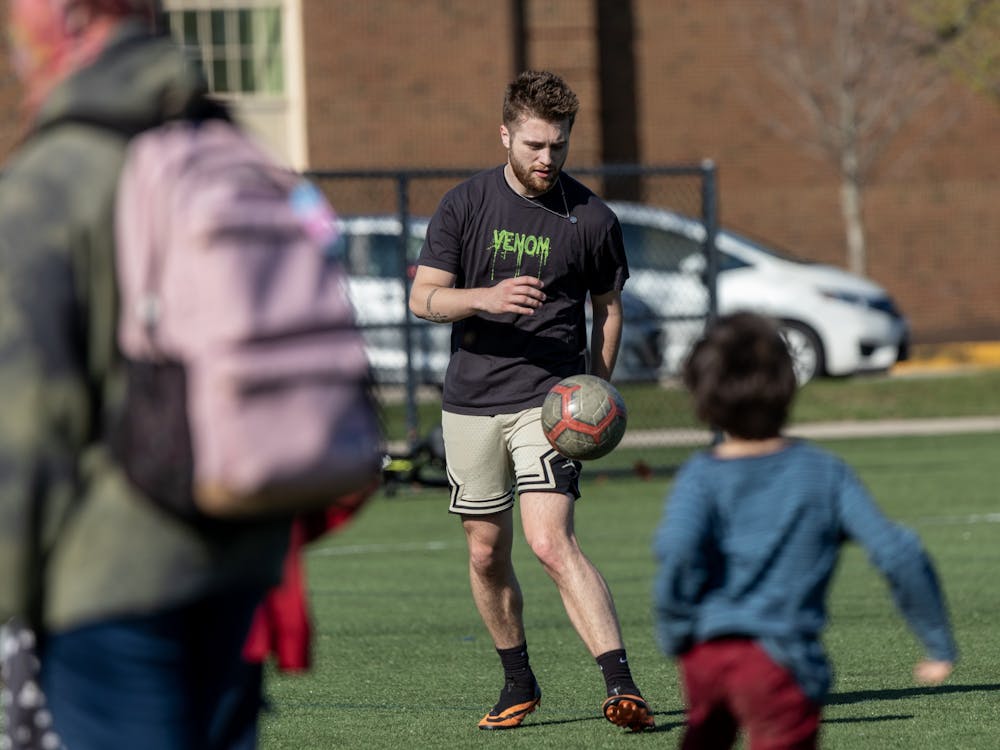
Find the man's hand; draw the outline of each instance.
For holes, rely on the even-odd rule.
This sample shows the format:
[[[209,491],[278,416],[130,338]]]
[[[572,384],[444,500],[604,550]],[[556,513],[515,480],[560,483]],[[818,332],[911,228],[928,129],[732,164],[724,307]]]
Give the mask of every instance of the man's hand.
[[[922,685],[939,685],[945,681],[950,675],[953,669],[953,663],[948,661],[926,659],[919,662],[914,668],[913,674],[916,682]]]
[[[539,278],[524,276],[506,279],[491,287],[466,289],[453,287],[457,275],[427,266],[418,265],[409,299],[409,307],[412,313],[418,317],[436,323],[450,323],[483,312],[495,314],[508,313],[531,315],[547,298],[541,290],[543,284]]]
[[[494,286],[481,290],[479,305],[483,311],[496,314],[503,313],[511,313],[531,315],[545,300],[546,296],[541,290],[543,285],[540,279],[529,276],[521,276],[513,278],[505,279]]]

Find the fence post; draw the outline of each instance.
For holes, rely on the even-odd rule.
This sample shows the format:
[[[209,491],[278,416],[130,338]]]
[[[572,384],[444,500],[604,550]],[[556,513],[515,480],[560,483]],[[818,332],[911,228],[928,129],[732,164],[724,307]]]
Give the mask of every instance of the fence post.
[[[715,244],[718,226],[716,183],[717,169],[712,159],[704,159],[701,164],[702,172],[702,217],[705,229],[704,250],[706,262],[706,282],[709,300],[708,318],[707,322],[713,321],[718,315],[717,283],[718,279],[718,255]]]
[[[419,424],[417,404],[417,391],[415,383],[414,370],[413,322],[408,307],[408,300],[410,288],[408,248],[410,228],[409,195],[410,176],[406,172],[399,172],[397,176],[398,213],[401,224],[401,230],[399,238],[399,251],[403,275],[402,280],[404,294],[403,299],[403,324],[404,344],[406,357],[405,376],[406,431],[408,446],[413,447],[419,440]]]
[[[710,324],[718,317],[718,299],[717,294],[718,272],[718,255],[716,247],[716,239],[718,223],[716,184],[717,168],[712,159],[704,159],[702,163],[702,217],[705,229],[704,250],[706,261],[706,282],[709,298],[709,306],[706,325]],[[712,444],[717,445],[724,441],[723,431],[713,428]]]

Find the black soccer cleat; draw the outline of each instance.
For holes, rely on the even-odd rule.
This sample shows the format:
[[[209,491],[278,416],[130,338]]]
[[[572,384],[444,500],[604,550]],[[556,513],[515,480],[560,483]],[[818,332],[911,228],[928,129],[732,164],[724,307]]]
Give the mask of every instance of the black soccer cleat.
[[[541,696],[541,690],[536,680],[527,691],[517,689],[513,682],[508,682],[502,690],[498,702],[491,710],[478,724],[479,729],[490,730],[515,728],[521,725],[526,716],[534,711],[540,706]]]

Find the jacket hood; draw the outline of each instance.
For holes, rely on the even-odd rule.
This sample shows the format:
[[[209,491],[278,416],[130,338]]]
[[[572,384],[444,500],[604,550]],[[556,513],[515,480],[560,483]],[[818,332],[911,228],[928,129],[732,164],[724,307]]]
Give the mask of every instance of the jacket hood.
[[[41,108],[33,129],[41,129],[61,120],[77,120],[111,124],[117,128],[137,132],[194,111],[207,94],[207,86],[201,73],[169,36],[152,35],[141,22],[125,21],[95,61],[70,76],[54,89]]]

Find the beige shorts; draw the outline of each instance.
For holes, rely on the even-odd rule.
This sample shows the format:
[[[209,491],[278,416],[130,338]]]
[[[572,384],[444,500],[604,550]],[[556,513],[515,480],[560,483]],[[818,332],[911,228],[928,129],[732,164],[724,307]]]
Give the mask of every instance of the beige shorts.
[[[450,512],[458,514],[483,515],[506,511],[513,506],[516,494],[535,491],[563,493],[579,499],[580,463],[563,457],[553,449],[544,436],[541,425],[541,407],[536,407],[516,413],[491,416],[476,416],[442,412],[442,424],[448,476],[451,487]]]

